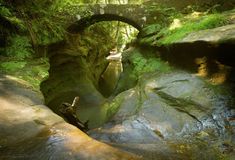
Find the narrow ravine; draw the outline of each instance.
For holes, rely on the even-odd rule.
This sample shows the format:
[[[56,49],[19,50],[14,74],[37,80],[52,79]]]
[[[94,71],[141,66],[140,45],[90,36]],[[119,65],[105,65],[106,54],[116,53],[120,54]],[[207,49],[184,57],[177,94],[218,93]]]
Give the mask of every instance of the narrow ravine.
[[[235,2],[222,0],[217,1],[190,0],[186,2],[179,0],[140,0],[136,1],[128,0],[91,0],[87,1],[79,0],[72,1],[68,0],[45,1],[36,0],[28,1],[0,0],[0,160],[141,160],[235,160],[235,56],[233,52],[235,48]]]

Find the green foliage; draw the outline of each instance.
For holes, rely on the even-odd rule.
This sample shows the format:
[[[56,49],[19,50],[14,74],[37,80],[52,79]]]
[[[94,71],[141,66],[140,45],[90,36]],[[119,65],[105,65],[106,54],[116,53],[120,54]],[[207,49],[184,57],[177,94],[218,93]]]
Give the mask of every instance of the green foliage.
[[[7,47],[6,51],[6,55],[10,56],[8,57],[13,57],[17,59],[22,59],[29,58],[32,54],[33,52],[31,44],[28,38],[29,37],[23,36],[15,36],[10,38],[10,43],[9,47]]]
[[[21,75],[19,75],[20,78],[28,82],[33,88],[33,89],[38,90],[40,89],[40,84],[48,75],[48,66],[50,65],[46,64],[43,64],[45,65],[41,65],[33,66],[31,68],[31,70],[29,70],[25,67],[24,69],[25,73],[21,73]],[[32,65],[30,64],[28,63],[28,67]]]
[[[173,7],[169,7],[163,4],[156,4],[154,5],[150,5],[147,9],[147,13],[148,11],[149,15],[157,15],[156,18],[157,24],[159,24],[161,28],[162,30],[162,28],[167,26],[172,20],[173,19],[179,17],[180,17],[183,15]]]
[[[7,8],[6,6],[2,5],[1,6],[2,2],[0,0],[0,16],[3,17],[11,23],[11,24],[16,26],[23,31],[25,31],[25,29],[26,29],[24,24],[22,20],[16,17],[11,10],[11,8]],[[3,23],[2,25],[4,25]]]
[[[86,17],[92,15],[92,14],[86,7],[78,6],[82,3],[86,3],[89,1],[83,0],[57,0],[53,1],[49,0],[34,0],[26,1],[28,0],[23,0],[19,2],[9,1],[3,1],[4,6],[8,6],[3,8],[1,5],[0,11],[1,15],[5,15],[13,24],[17,24],[24,32],[23,34],[26,35],[31,36],[33,46],[42,45],[46,45],[60,41],[65,39],[65,30],[67,26],[68,21],[68,17],[74,16],[76,14],[86,16]],[[119,36],[117,41],[126,41],[127,38],[124,38]],[[89,3],[94,3],[99,2],[94,0],[90,0]],[[106,27],[106,30],[109,30],[113,28]],[[101,0],[100,3],[104,3]],[[24,31],[29,31],[27,32]]]
[[[229,22],[227,20],[224,16],[220,14],[213,14],[209,15],[206,15],[206,16],[184,22],[181,27],[171,30],[168,28],[163,29],[158,35],[158,37],[165,37],[161,39],[160,39],[159,43],[162,44],[169,44],[181,39],[191,32],[202,30],[209,29],[225,25],[225,24]]]
[[[167,23],[159,23],[159,22],[155,24],[156,26],[160,25],[160,26],[159,28],[154,26],[154,24],[145,27],[143,30],[142,38],[138,41],[142,44],[147,44],[155,46],[166,45],[176,42],[182,39],[190,33],[202,30],[215,28],[218,27],[229,24],[232,19],[233,19],[231,15],[235,15],[233,10],[221,13],[217,12],[216,8],[219,5],[215,5],[204,12],[195,12],[195,7],[194,9],[190,8],[192,10],[186,15],[184,15],[179,12],[170,9],[171,13],[168,12],[164,13],[164,10],[168,11],[166,10],[168,9],[164,9],[161,11],[163,15],[167,15],[168,16],[168,20],[164,21]],[[176,20],[177,21],[179,22],[179,26],[175,27],[172,28],[172,26]]]
[[[81,58],[79,62],[79,65],[80,63],[82,69],[87,70],[90,76],[90,78],[97,87],[98,87],[98,80],[100,76],[104,71],[107,66],[108,61],[104,58],[109,54],[109,52],[115,45],[115,40],[111,35],[110,31],[105,27],[107,26],[107,22],[105,23],[97,23],[85,29],[82,33],[74,35],[69,36],[67,37],[69,42],[70,42],[70,46],[67,53],[71,55],[76,56]]]
[[[146,26],[148,27],[143,28],[142,33],[144,36],[147,35],[158,33],[162,28],[163,27],[159,24],[152,24],[150,25]]]
[[[131,42],[134,38],[135,39],[138,33],[138,30],[132,26],[128,24],[122,22],[116,21],[111,21],[109,22],[100,22],[93,25],[87,28],[87,30],[91,29],[95,29],[96,33],[95,34],[102,38],[102,39],[108,35],[110,40],[116,43],[114,44],[117,45],[112,47],[117,47],[118,51],[120,51],[122,50],[124,45]],[[95,27],[95,28],[93,27],[94,25]]]
[[[6,71],[7,72],[15,72],[25,67],[26,63],[27,62],[22,61],[24,62],[18,61],[11,61],[9,62],[5,62],[1,63],[1,66],[2,70]]]
[[[143,38],[139,39],[139,43],[143,45],[147,45],[145,44],[150,45],[155,45],[156,41],[155,43],[156,38],[157,40],[159,36],[157,35],[159,34],[152,34],[154,35],[150,35]]]
[[[91,16],[93,13],[88,10],[86,6],[84,7],[78,6],[85,2],[78,0],[72,0],[74,1],[68,0],[57,0],[51,7],[50,9],[55,13],[60,16],[61,20],[62,20],[66,21],[67,16],[72,15],[78,14],[79,15],[83,15],[85,17]]]
[[[63,21],[66,19],[66,15],[58,11],[58,5],[57,5],[60,0],[50,1],[52,0],[34,0],[26,1],[28,0],[23,0],[20,2],[9,1],[3,3],[5,7],[1,7],[0,10],[1,15],[5,15],[6,18],[13,24],[18,25],[21,30],[21,35],[31,36],[32,42],[34,46],[39,45],[47,45],[64,39],[64,35],[65,29]]]
[[[49,67],[48,60],[43,58],[38,59],[22,60],[13,60],[9,58],[6,60],[1,62],[0,67],[0,72],[1,72],[5,74],[12,75],[20,79],[24,80],[29,83],[29,84],[33,89],[38,90],[39,90],[40,87],[40,83],[48,76],[48,71]]]
[[[45,18],[36,19],[31,21],[32,25],[32,30],[36,36],[36,40],[38,44],[43,45],[47,45],[51,43],[54,43],[63,39],[64,37],[64,30],[63,26],[62,26],[56,22],[51,21],[48,17],[43,17]]]
[[[134,75],[134,76],[138,77],[145,73],[152,72],[167,72],[171,70],[171,67],[169,65],[158,58],[152,56],[146,57],[148,56],[144,56],[138,51],[134,51],[136,52],[132,53],[131,58],[130,58],[132,63],[134,67],[133,71]]]
[[[27,31],[27,28],[23,20],[16,17],[16,16],[13,16],[6,18],[13,24],[18,27],[21,32],[23,32]]]
[[[157,15],[157,23],[148,25],[143,28],[140,36],[143,38],[139,39],[140,44],[145,44],[154,45],[156,39],[159,39],[160,36],[163,36],[158,34],[162,32],[162,30],[165,30],[173,19],[180,17],[182,17],[182,14],[174,8],[172,7],[170,8],[166,6],[163,4],[156,4],[152,3],[155,4],[146,9],[150,15]]]
[[[0,6],[0,15],[6,17],[7,16],[11,16],[12,15],[9,9],[3,6]],[[0,2],[0,4],[1,4],[1,3]]]

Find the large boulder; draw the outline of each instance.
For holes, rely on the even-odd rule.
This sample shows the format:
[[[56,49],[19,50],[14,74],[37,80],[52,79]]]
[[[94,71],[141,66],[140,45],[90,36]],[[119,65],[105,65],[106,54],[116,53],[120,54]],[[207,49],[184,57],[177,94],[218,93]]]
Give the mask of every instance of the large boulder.
[[[91,138],[86,134],[75,127],[67,123],[60,117],[51,111],[48,107],[44,106],[40,94],[31,91],[25,83],[22,84],[18,83],[19,79],[13,79],[9,77],[0,75],[0,101],[1,105],[0,118],[0,160],[43,160],[47,159],[58,160],[73,160],[77,159],[82,160],[112,160],[123,159],[130,160],[139,159],[139,157],[129,153],[121,151]]]
[[[229,25],[228,25],[211,29],[203,30],[195,32],[189,34],[185,37],[177,42],[175,43],[191,43],[195,42],[200,41],[208,42],[213,44],[217,43],[232,42],[234,43],[235,37],[235,24],[231,24]]]
[[[233,97],[229,89],[222,86],[213,86],[198,76],[181,71],[174,71],[166,73],[157,73],[147,74],[143,76],[135,87],[120,94],[117,96],[123,98],[118,111],[112,119],[102,127],[92,130],[88,133],[94,138],[132,152],[142,155],[148,160],[161,158],[170,160],[173,156],[176,159],[219,159],[224,156],[218,148],[224,145],[229,148],[235,143],[233,135],[235,124],[231,117],[234,117],[235,112],[232,101]],[[214,144],[210,144],[213,138]],[[203,151],[200,150],[202,146]]]

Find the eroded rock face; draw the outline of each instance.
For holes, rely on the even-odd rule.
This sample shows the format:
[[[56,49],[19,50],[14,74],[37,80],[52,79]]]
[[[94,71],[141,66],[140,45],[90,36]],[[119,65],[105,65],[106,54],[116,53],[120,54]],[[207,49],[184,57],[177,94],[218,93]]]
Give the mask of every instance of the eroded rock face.
[[[100,90],[104,96],[109,97],[114,91],[117,85],[120,75],[122,72],[122,63],[121,61],[113,60],[115,61],[110,61],[108,66],[107,67],[105,71],[101,76],[99,83],[100,84],[99,86]]]
[[[45,98],[46,103],[54,112],[58,113],[59,107],[61,103],[66,102],[71,103],[76,96],[80,96],[80,106],[87,107],[95,107],[99,106],[103,103],[105,99],[102,94],[98,91],[99,85],[98,83],[101,75],[107,67],[108,63],[105,58],[108,54],[113,44],[110,36],[108,35],[104,35],[108,37],[102,38],[97,32],[101,31],[106,32],[98,27],[96,27],[86,32],[80,34],[69,36],[69,40],[62,42],[58,44],[52,45],[49,51],[50,65],[49,75],[48,79],[41,84],[41,90]],[[100,46],[101,43],[107,44],[103,46]]]
[[[144,156],[147,159],[155,159],[158,157],[169,159],[173,157],[176,159],[208,159],[208,157],[212,159],[220,159],[222,155],[219,150],[219,146],[228,142],[230,146],[234,145],[234,132],[235,122],[229,118],[234,116],[235,110],[233,109],[232,95],[228,88],[224,88],[221,86],[212,86],[200,78],[195,75],[180,71],[172,71],[174,72],[164,73],[146,74],[140,79],[136,87],[122,93],[118,96],[123,96],[123,100],[118,111],[112,119],[102,127],[96,130],[89,131],[89,135],[97,139],[114,145]],[[212,145],[208,145],[212,140],[217,142]],[[200,152],[200,146],[205,149]],[[167,152],[170,156],[166,156]],[[177,147],[179,150],[183,151],[177,151]]]
[[[54,113],[48,108],[42,104],[43,102],[39,95],[27,88],[27,86],[23,86],[14,80],[12,80],[5,76],[0,76],[0,101],[1,105],[0,116],[0,159],[3,160],[43,160],[47,159],[58,160],[67,160],[65,159],[73,160],[77,159],[82,160],[112,160],[121,159],[132,160],[141,158],[128,153],[120,151],[103,143],[97,141],[91,138],[75,127],[67,123],[60,117]]]

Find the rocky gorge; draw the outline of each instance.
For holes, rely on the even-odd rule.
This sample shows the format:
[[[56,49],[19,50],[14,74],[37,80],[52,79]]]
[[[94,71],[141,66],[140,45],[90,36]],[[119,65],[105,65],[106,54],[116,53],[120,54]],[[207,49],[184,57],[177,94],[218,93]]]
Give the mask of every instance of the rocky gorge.
[[[33,89],[31,84],[21,79],[4,73],[0,73],[0,159],[6,160],[57,159],[102,160],[133,160],[137,159],[152,160],[169,160],[173,159],[180,160],[232,160],[235,156],[235,102],[234,98],[235,92],[235,56],[233,52],[235,48],[235,14],[234,10],[220,12],[226,22],[204,28],[196,27],[191,30],[185,26],[201,24],[208,25],[221,17],[216,14],[206,16],[203,12],[191,13],[181,19],[173,18],[170,24],[164,24],[171,27],[176,25],[176,29],[169,30],[163,28],[160,32],[157,24],[147,26],[141,30],[135,40],[129,43],[121,53],[121,59],[109,59],[111,51],[115,46],[112,35],[107,33],[107,25],[103,28],[97,24],[79,33],[67,33],[66,38],[60,41],[47,46],[47,56],[49,65],[48,76],[40,82],[39,88]],[[60,111],[63,104],[72,109],[71,115],[78,122],[86,125],[86,130],[80,130]],[[80,99],[75,102],[76,96]],[[196,15],[200,18],[191,17]]]

